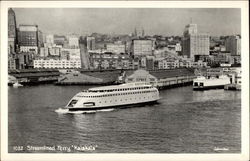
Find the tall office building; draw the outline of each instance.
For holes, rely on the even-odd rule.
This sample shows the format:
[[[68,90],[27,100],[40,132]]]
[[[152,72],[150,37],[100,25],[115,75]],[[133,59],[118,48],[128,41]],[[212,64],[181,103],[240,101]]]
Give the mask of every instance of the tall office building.
[[[31,52],[35,54],[38,54],[38,47],[39,43],[38,38],[38,26],[36,25],[19,25],[18,38],[18,42],[20,49],[21,52]]]
[[[8,11],[8,50],[9,48],[8,53],[11,54],[9,53],[14,53],[16,50],[17,37],[16,24],[16,20],[15,13],[11,7]]]
[[[225,44],[226,50],[229,51],[230,51],[231,55],[241,55],[241,40],[240,36],[236,35],[237,36],[230,36],[226,39]]]
[[[44,35],[41,30],[38,30],[38,46],[39,48],[44,46]]]
[[[95,37],[92,37],[88,36],[87,39],[87,50],[95,50]]]
[[[189,58],[190,58],[194,59],[195,55],[209,55],[209,36],[208,34],[204,34],[198,33],[197,26],[196,24],[190,24],[186,26],[184,30],[183,37],[182,46],[183,44],[183,55],[185,55]]]
[[[185,26],[184,33],[184,37],[186,35],[197,34],[198,33],[197,24],[189,24]]]

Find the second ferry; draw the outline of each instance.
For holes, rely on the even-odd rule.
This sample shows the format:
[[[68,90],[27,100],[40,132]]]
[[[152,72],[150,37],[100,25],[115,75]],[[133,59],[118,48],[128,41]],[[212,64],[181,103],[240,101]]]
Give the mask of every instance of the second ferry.
[[[207,78],[203,76],[199,76],[199,77],[193,80],[193,90],[202,90],[209,89],[224,88],[224,86],[230,84],[230,79],[229,77],[225,75],[222,75],[218,77],[219,78],[213,77]]]
[[[91,88],[78,93],[71,99],[65,108],[69,110],[70,111],[83,111],[103,109],[114,108],[118,107],[125,106],[154,103],[158,101],[159,99],[159,92],[157,88],[151,85],[140,82],[136,83],[130,83],[118,85],[98,87],[94,88]]]

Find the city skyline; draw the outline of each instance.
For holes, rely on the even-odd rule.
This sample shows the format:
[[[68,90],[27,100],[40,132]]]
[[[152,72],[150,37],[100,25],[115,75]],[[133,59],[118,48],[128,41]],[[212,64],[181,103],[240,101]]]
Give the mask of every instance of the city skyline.
[[[198,29],[198,25],[193,23],[191,17],[190,24],[184,25],[182,40],[180,37],[164,38],[162,33],[160,37],[152,37],[152,35],[145,37],[145,30],[143,26],[140,31],[135,28],[130,37],[113,37],[113,35],[107,37],[96,34],[92,37],[87,36],[86,41],[79,41],[79,36],[84,34],[78,33],[78,35],[67,35],[71,32],[66,33],[67,36],[55,36],[53,32],[49,34],[42,33],[43,29],[38,27],[41,24],[30,24],[32,23],[19,24],[18,35],[10,33],[15,33],[16,29],[16,15],[12,8],[8,10],[8,26],[9,32],[8,47],[10,61],[9,62],[9,69],[22,68],[66,68],[75,67],[76,63],[78,64],[77,69],[82,67],[87,69],[94,68],[116,68],[136,68],[141,67],[149,69],[162,68],[161,64],[165,62],[164,68],[170,68],[184,66],[188,67],[195,66],[217,66],[221,63],[240,64],[240,50],[241,41],[239,35],[228,36],[225,38],[221,37],[215,40],[212,38],[210,43],[209,33]],[[116,14],[117,9],[91,9],[91,12],[82,17],[97,18],[90,22],[107,23],[107,27],[114,25],[120,26],[118,22],[114,23],[99,20],[95,11],[104,13],[104,11],[112,12],[113,17],[106,14],[107,21],[114,18],[118,18]],[[104,56],[113,59],[103,61],[93,59],[101,57],[89,54],[94,53],[103,54],[104,49],[109,55],[110,53],[117,54],[121,56],[126,53],[128,56],[126,61],[122,63],[122,67],[119,66],[117,57]],[[137,18],[142,15],[136,16],[137,20],[141,20],[141,25],[145,22],[159,22],[160,19],[153,21],[148,20],[145,15],[149,11],[144,9],[136,9],[136,11],[145,12],[142,18]],[[146,59],[139,65],[133,61],[139,59]],[[51,20],[57,20],[66,12],[61,12],[57,19],[53,18]],[[103,28],[100,24],[99,29],[110,30],[110,28]],[[80,22],[75,20],[69,24],[74,27],[73,23]],[[167,60],[170,54],[174,60]],[[82,61],[83,56],[87,60],[95,61]],[[77,18],[82,16],[71,15],[72,17]],[[157,17],[153,11],[151,16]],[[49,59],[53,58],[51,62],[45,62]],[[165,13],[168,10],[159,9]],[[181,63],[184,61],[189,61],[189,63]],[[72,14],[77,13],[73,9]],[[228,45],[224,46],[226,40]],[[64,60],[59,62],[53,60]],[[160,26],[159,29],[166,29]],[[131,11],[131,9],[126,9],[126,11]],[[127,21],[132,20],[128,17]],[[165,16],[162,13],[158,15]],[[17,36],[17,42],[14,40]],[[32,14],[36,17],[39,15]],[[45,22],[53,22],[49,20]],[[23,55],[17,54],[21,52]],[[48,11],[52,9],[45,9]],[[85,11],[90,9],[83,9]],[[60,22],[64,22],[62,19]],[[162,62],[160,60],[166,60]],[[81,64],[83,62],[86,64]]]
[[[192,9],[154,8],[149,9],[147,8],[128,8],[124,9],[114,8],[105,8],[107,9],[99,8],[87,8],[81,9],[77,8],[73,9],[59,8],[13,8],[16,14],[17,25],[24,24],[37,24],[43,33],[54,34],[61,34],[65,35],[73,33],[84,35],[93,33],[116,34],[129,34],[133,32],[136,27],[139,30],[144,29],[146,35],[183,36],[184,27],[191,22],[197,24],[199,33],[207,33],[212,36],[219,36],[240,34],[241,30],[241,18],[240,9],[232,8],[222,8],[196,9],[192,8]]]

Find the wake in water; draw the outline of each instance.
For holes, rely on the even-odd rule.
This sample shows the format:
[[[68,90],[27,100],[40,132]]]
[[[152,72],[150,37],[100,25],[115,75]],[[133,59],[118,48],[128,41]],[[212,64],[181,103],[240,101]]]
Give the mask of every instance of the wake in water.
[[[87,114],[99,112],[109,112],[115,110],[113,108],[109,109],[95,110],[93,110],[89,111],[91,110],[86,111],[82,110],[83,111],[69,111],[68,109],[62,108],[57,108],[59,109],[55,110],[56,113],[63,114]]]

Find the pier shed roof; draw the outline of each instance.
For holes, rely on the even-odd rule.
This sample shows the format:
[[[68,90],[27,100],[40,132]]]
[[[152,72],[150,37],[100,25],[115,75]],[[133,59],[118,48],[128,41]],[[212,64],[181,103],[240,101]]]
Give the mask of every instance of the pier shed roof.
[[[148,75],[149,74],[154,77],[158,79],[162,79],[178,77],[183,76],[194,76],[195,74],[194,75],[194,70],[192,69],[183,68],[180,68],[176,69],[168,69],[156,70],[152,70],[148,71]],[[135,72],[136,71],[127,71],[126,74],[127,78],[128,77],[132,76]],[[145,70],[139,69],[141,70],[139,71],[147,71]],[[146,78],[146,75],[145,76]]]
[[[9,74],[17,78],[29,78],[34,77],[32,78],[37,77],[43,77],[54,76],[58,76],[61,74],[58,72],[38,72],[34,73],[21,73]]]
[[[179,68],[181,69],[177,69],[161,70],[149,71],[150,74],[154,76],[158,79],[161,79],[170,78],[184,76],[194,76],[194,71],[190,69],[184,68]]]

